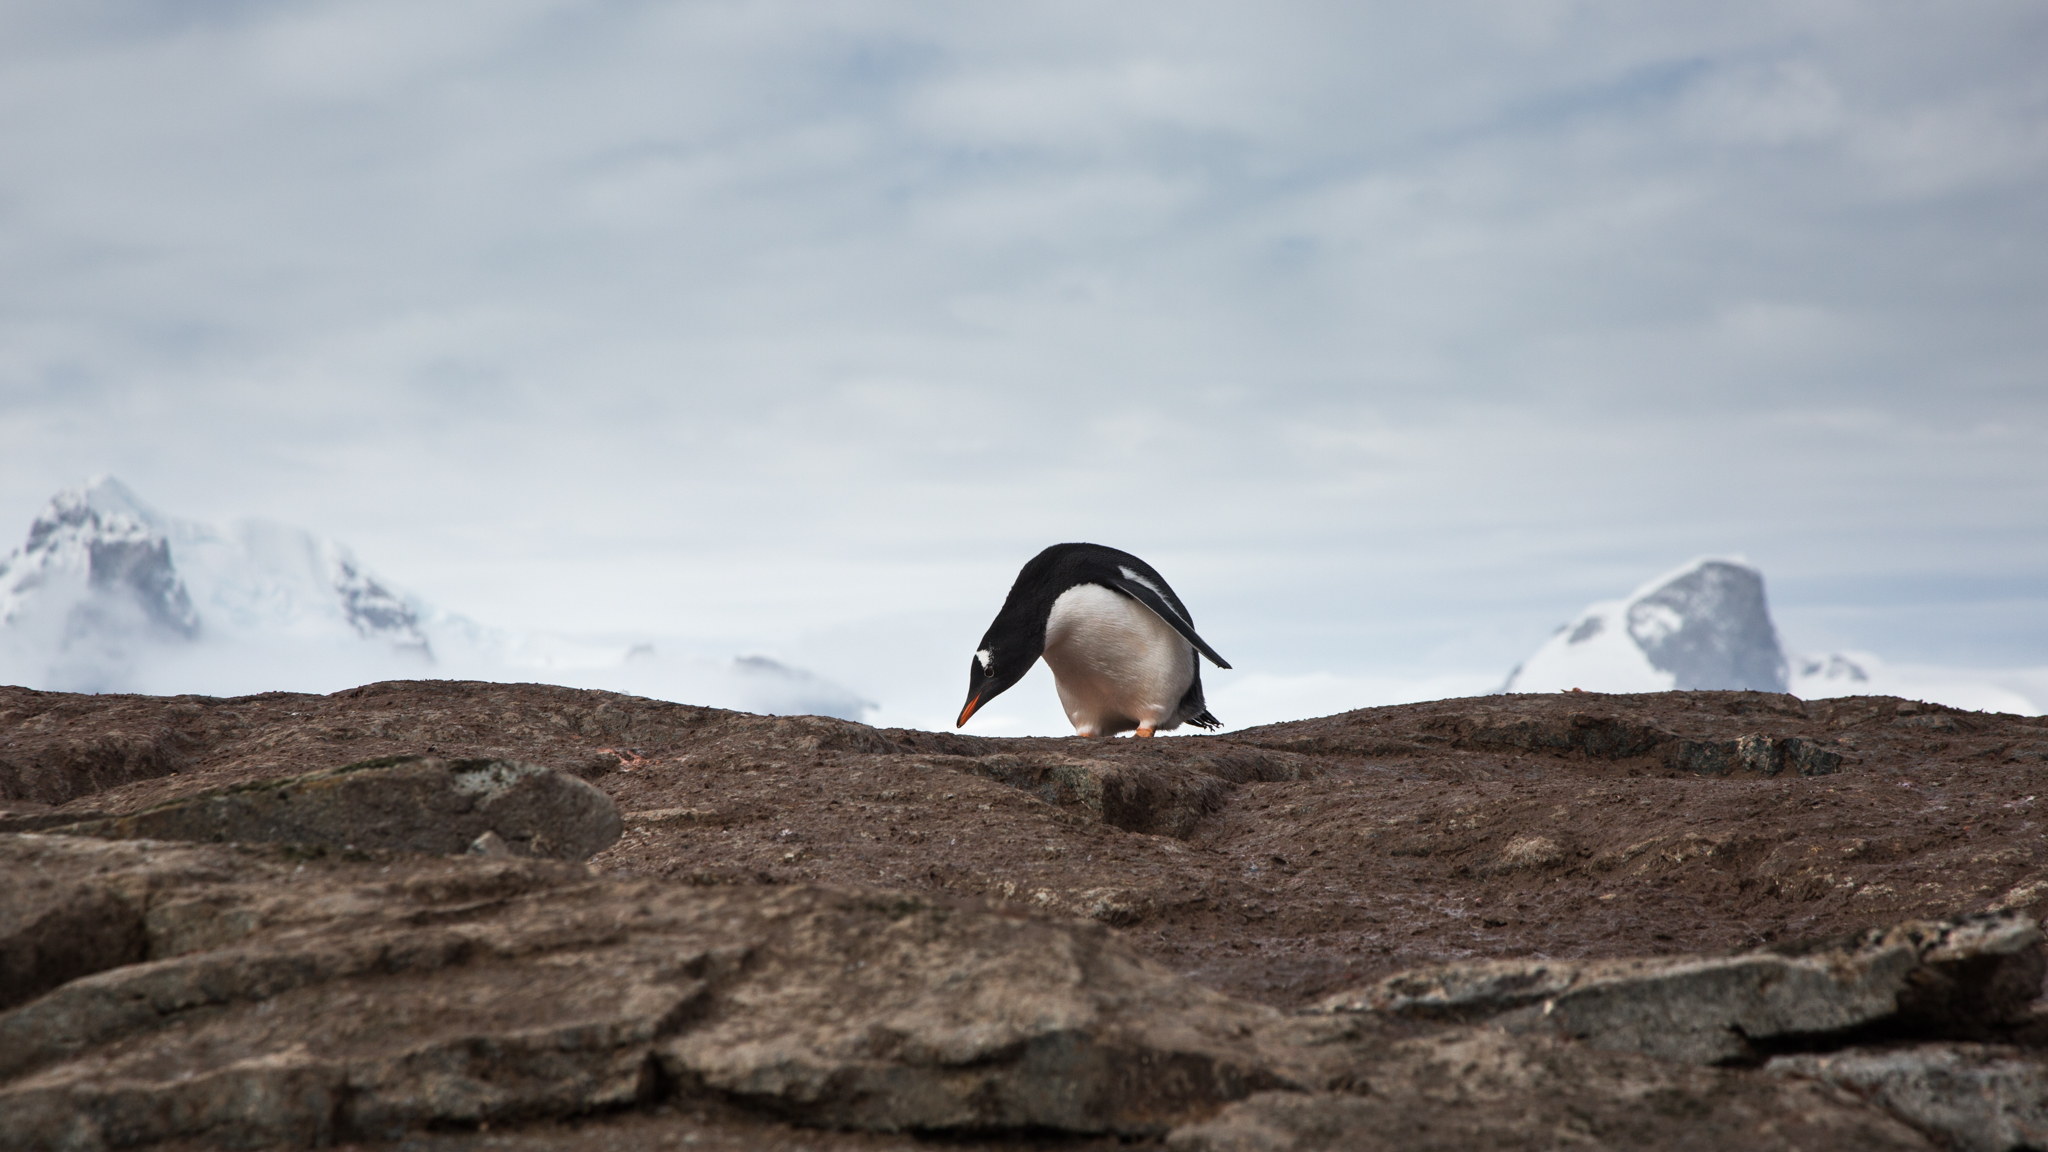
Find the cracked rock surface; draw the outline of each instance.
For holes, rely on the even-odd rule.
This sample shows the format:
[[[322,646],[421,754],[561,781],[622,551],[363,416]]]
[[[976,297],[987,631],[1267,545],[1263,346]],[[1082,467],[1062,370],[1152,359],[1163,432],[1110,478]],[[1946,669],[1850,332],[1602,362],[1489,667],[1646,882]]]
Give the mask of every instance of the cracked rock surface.
[[[1845,938],[1826,948],[1768,949],[1727,957],[1667,957],[1582,961],[1490,961],[1411,971],[1326,1000],[1318,1007],[1328,1012],[1370,1012],[1440,1020],[1490,1020],[1511,1031],[1552,1033],[1600,1048],[1631,1051],[1699,1064],[1755,1063],[1776,1047],[1822,1043],[1824,1039],[1882,1026],[1898,1033],[1972,1034],[2027,1022],[2044,974],[2041,931],[2033,921],[2005,910],[1950,922],[1910,922]]]
[[[1292,1084],[1299,1059],[1274,1038],[1290,1024],[1277,1012],[1205,989],[1136,956],[1101,924],[1011,915],[903,894],[800,886],[711,887],[594,878],[575,866],[384,855],[306,862],[276,849],[28,834],[5,838],[8,870],[62,879],[144,903],[144,960],[81,974],[0,1018],[0,1144],[11,1147],[117,1146],[193,1135],[246,1146],[399,1136],[411,1128],[563,1116],[657,1100],[683,1085],[814,1124],[883,1130],[1046,1128],[1079,1133],[1152,1133],[1255,1090]]]
[[[941,1134],[951,1147],[1388,1147],[2009,1148],[2042,1146],[2041,916],[2048,894],[2038,797],[2048,790],[2048,723],[1876,697],[1814,702],[1755,692],[1485,697],[1382,708],[1216,736],[1138,740],[992,739],[737,713],[547,686],[400,681],[321,696],[276,693],[237,699],[74,696],[0,687],[0,1147],[310,1146],[910,1148]]]
[[[291,844],[331,849],[393,850],[442,855],[469,850],[486,834],[505,854],[583,860],[616,842],[623,828],[615,803],[600,790],[572,775],[531,763],[488,759],[449,761],[436,757],[387,757],[294,777],[245,783],[171,799],[129,815],[93,818],[49,830],[107,838]]]

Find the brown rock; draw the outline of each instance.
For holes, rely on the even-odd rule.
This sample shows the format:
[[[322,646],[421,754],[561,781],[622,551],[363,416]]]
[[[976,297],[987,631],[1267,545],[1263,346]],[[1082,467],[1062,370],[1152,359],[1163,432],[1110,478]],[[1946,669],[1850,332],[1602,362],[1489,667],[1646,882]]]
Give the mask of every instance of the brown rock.
[[[0,869],[0,1010],[26,1001],[78,976],[139,961],[147,956],[148,945],[142,901],[81,876],[53,876],[10,868]]]
[[[1833,1085],[1603,1050],[1556,1034],[1388,1013],[1288,1016],[1285,1011],[1404,972],[1476,963],[1673,966],[1732,958],[1807,979],[1822,955],[1865,967],[1842,988],[1880,988],[1884,956],[1912,955],[1894,1010],[1843,1031],[1785,1033],[1750,1053],[1947,1037],[2034,1057],[2048,1029],[2009,1016],[2038,989],[2039,945],[1957,946],[1956,926],[1978,908],[2048,914],[2048,854],[2038,836],[2048,723],[1872,698],[1804,702],[1758,693],[1512,696],[1378,708],[1240,733],[1154,740],[991,739],[728,712],[548,686],[420,682],[232,699],[67,696],[0,687],[0,831],[137,819],[163,803],[390,756],[539,763],[591,782],[624,813],[625,834],[582,866],[512,856],[514,836],[487,828],[443,848],[459,857],[49,836],[0,839],[0,964],[16,1006],[0,1018],[0,1060],[34,1057],[0,1077],[25,1110],[75,1143],[315,1141],[405,1130],[423,1147],[652,1145],[689,1133],[713,1146],[902,1147],[893,1137],[785,1127],[791,1116],[813,1124],[992,1124],[987,1140],[1023,1140],[1013,1122],[1139,1134],[1261,1116],[1274,1140],[1362,1142],[1456,1119],[1500,1145],[1574,1141],[1573,1115],[1622,1144],[1638,1119],[1654,1143],[1747,1149],[1775,1132],[1896,1139],[1890,1113]],[[1696,1021],[1763,1020],[1702,977],[1659,986]],[[1466,1066],[1544,1086],[1521,1095],[1457,1087]],[[1944,945],[1867,935],[1869,924],[1948,924]],[[1588,996],[1571,1010],[1612,1037],[1635,1027]],[[1324,1116],[1308,1129],[1283,1126],[1267,1108]],[[1030,1021],[1002,1016],[1010,1001],[1043,1007]],[[1129,974],[1144,959],[1181,980]]]
[[[1282,1026],[1277,1013],[1202,989],[1139,957],[1101,925],[1010,916],[894,892],[702,887],[594,880],[565,865],[391,856],[302,862],[282,850],[0,835],[12,867],[79,878],[109,893],[149,893],[147,953],[159,958],[78,976],[0,1018],[0,1146],[30,1148],[132,1144],[188,1136],[245,1146],[387,1136],[421,1126],[563,1115],[651,1100],[671,1084],[728,1095],[812,1123],[890,1130],[1041,1128],[1078,1132],[1156,1133],[1260,1089],[1288,1085],[1289,1057],[1264,1036]],[[195,909],[228,931],[193,931]]]
[[[302,776],[248,783],[171,800],[128,816],[96,819],[51,829],[56,832],[111,838],[293,844],[312,847],[446,854],[474,849],[481,837],[492,838],[481,851],[582,860],[616,842],[623,826],[615,805],[605,793],[573,776],[519,761],[396,757],[369,761]]]

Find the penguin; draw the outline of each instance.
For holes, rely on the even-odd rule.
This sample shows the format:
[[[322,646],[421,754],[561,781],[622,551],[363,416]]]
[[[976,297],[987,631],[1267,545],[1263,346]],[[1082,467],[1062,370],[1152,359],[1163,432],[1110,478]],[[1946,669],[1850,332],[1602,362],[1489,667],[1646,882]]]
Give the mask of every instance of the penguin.
[[[1161,575],[1146,562],[1126,552],[1096,544],[1062,543],[1046,548],[1023,567],[971,660],[968,698],[955,727],[962,726],[983,705],[1019,681],[1042,655],[1052,671],[1062,707],[1079,736],[1094,737],[1133,731],[1142,738],[1188,723],[1207,730],[1222,726],[1204,702],[1197,652],[1223,670],[1231,667],[1194,630],[1189,613]]]

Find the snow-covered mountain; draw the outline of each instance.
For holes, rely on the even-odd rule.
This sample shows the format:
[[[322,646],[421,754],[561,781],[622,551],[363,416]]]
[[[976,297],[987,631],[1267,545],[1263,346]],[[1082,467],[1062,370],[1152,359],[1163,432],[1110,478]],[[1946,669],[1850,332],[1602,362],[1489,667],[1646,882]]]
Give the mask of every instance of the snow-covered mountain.
[[[1506,679],[1499,692],[1591,691],[1642,692],[1682,689],[1747,689],[1788,692],[1805,699],[1853,695],[1894,695],[1966,708],[2038,715],[2048,703],[2048,668],[1989,670],[1894,664],[1860,651],[1814,657],[1785,653],[1768,608],[1762,573],[1740,558],[1702,557],[1646,582],[1625,599],[1595,602],[1562,627]]]
[[[1702,557],[1644,584],[1626,599],[1596,602],[1559,630],[1528,660],[1511,672],[1501,692],[1539,692],[1582,688],[1590,691],[1645,692],[1678,689],[1751,689],[1780,692],[1788,690],[1789,666],[1767,607],[1761,572],[1738,559]]]
[[[611,643],[495,629],[430,606],[367,569],[346,547],[289,526],[251,520],[224,527],[166,517],[110,476],[58,493],[32,523],[26,541],[0,564],[0,681],[53,690],[231,695],[268,690],[331,691],[382,678],[447,678],[547,682],[609,689],[762,712],[828,714],[858,719],[873,705],[835,684],[764,657],[705,658],[670,640],[657,646],[643,637]]]
[[[1885,695],[1934,702],[1958,708],[2036,716],[2048,711],[2048,667],[1989,669],[1919,664],[1896,663],[1867,652],[1849,651],[1818,657],[1794,657],[1790,691],[1805,700],[1850,695]]]

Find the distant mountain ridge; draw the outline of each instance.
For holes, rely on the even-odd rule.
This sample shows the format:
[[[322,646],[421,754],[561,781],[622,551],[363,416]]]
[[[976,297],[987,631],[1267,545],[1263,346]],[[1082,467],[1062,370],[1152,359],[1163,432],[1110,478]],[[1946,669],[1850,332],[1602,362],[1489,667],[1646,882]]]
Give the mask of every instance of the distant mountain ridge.
[[[1501,693],[1583,690],[1620,693],[1728,689],[1788,692],[1806,699],[1869,694],[1936,700],[1956,706],[2024,714],[2040,713],[2048,669],[1965,669],[1920,665],[1892,665],[1866,652],[1837,652],[1818,657],[1786,653],[1769,609],[1762,572],[1739,557],[1698,557],[1641,585],[1624,599],[1594,602],[1558,630],[1495,691]]]
[[[1789,665],[1767,606],[1762,573],[1739,558],[1701,557],[1643,584],[1626,599],[1596,602],[1558,630],[1531,658],[1510,673],[1501,692],[1555,691],[1573,688],[1617,692],[1662,691],[1676,689],[1748,689],[1783,692],[1789,687]]]
[[[56,494],[32,523],[24,544],[0,563],[0,627],[48,655],[58,686],[75,690],[115,690],[138,649],[201,642],[216,634],[248,633],[329,641],[362,640],[431,659],[433,646],[422,625],[426,609],[371,573],[343,546],[286,526],[251,520],[226,529],[163,515],[110,475]]]
[[[153,517],[119,482],[104,477],[82,489],[59,492],[32,523],[26,542],[0,565],[0,625],[12,624],[42,596],[65,595],[73,612],[133,607],[152,626],[187,638],[197,635],[200,621],[186,588],[169,559],[168,541]]]
[[[166,516],[109,475],[57,493],[31,523],[25,542],[0,562],[0,680],[49,690],[227,695],[276,689],[330,691],[377,679],[437,677],[548,682],[621,690],[755,711],[829,714],[859,720],[870,705],[861,697],[814,675],[757,655],[727,661],[657,654],[652,644],[594,642],[505,631],[436,609],[365,566],[346,546],[291,526],[253,520],[218,526]]]

